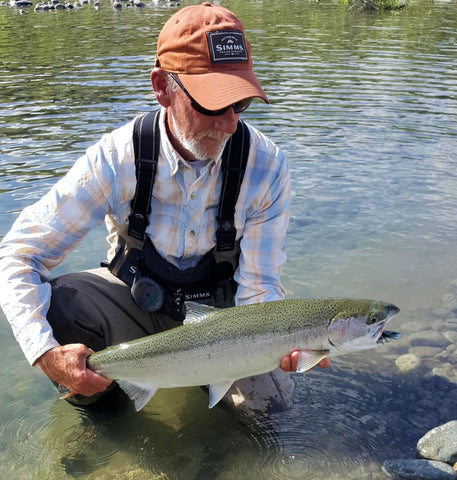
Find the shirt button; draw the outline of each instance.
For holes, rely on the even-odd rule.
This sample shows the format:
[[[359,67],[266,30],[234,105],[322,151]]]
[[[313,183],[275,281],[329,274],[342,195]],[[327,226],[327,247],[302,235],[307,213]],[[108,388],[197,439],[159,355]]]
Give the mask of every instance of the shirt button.
[[[196,192],[192,192],[190,196],[191,199],[195,199],[196,197]]]

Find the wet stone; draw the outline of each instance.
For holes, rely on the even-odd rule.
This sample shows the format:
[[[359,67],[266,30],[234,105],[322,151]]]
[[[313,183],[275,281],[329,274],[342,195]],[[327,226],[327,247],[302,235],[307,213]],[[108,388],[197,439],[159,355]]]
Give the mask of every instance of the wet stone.
[[[444,348],[448,345],[449,341],[440,333],[434,330],[424,330],[410,335],[408,338],[409,343],[411,347],[423,346]]]
[[[398,369],[401,373],[405,373],[415,369],[420,366],[421,362],[420,358],[414,354],[408,353],[400,356],[396,359],[395,363]]]
[[[410,348],[408,353],[416,356],[422,358],[432,358],[440,354],[443,350],[443,348],[428,346],[415,346],[417,347],[412,347]]]
[[[446,348],[446,352],[450,355],[454,355],[457,349],[457,348],[455,344],[451,344]],[[456,342],[457,344],[457,340],[456,338]],[[457,362],[457,357],[456,360]]]
[[[433,368],[432,372],[434,376],[435,375],[448,380],[453,383],[457,383],[457,372],[454,365],[447,364],[441,366]]]
[[[457,421],[452,421],[437,427],[431,430],[418,441],[417,448],[417,456],[420,458],[435,460],[447,463],[451,465],[457,462]]]
[[[412,460],[388,460],[383,463],[382,469],[388,476],[387,478],[394,480],[457,480],[457,474],[450,465],[441,462],[417,459]]]
[[[457,312],[457,292],[454,291],[449,293],[444,296],[442,302],[444,310],[445,309],[449,312]],[[454,289],[457,288],[455,285],[453,285]]]
[[[451,330],[449,331],[443,332],[443,336],[450,342],[453,343],[457,343],[457,331]],[[455,323],[457,327],[457,320],[453,320]]]

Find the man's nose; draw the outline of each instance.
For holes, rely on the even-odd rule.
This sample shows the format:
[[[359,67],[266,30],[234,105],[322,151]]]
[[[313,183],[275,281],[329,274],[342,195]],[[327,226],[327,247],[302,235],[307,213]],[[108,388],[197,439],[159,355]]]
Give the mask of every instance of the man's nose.
[[[238,120],[241,114],[235,114],[233,107],[229,107],[226,112],[221,115],[216,116],[214,123],[216,129],[220,131],[231,135],[236,131],[237,125]]]

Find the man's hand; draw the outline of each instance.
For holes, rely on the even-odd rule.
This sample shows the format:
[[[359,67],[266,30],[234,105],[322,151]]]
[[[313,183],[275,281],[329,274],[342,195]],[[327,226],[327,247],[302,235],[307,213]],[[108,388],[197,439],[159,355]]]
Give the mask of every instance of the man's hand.
[[[56,347],[49,350],[36,360],[35,364],[52,380],[66,387],[70,392],[69,396],[80,394],[86,396],[90,396],[105,390],[112,381],[86,367],[86,358],[94,352],[83,344],[67,344],[67,345]]]
[[[290,372],[295,372],[297,369],[297,365],[299,354],[299,350],[294,350],[291,354],[287,355],[282,358],[280,363],[280,367],[283,371]],[[330,359],[325,358],[316,365],[322,368],[328,368],[330,365]]]

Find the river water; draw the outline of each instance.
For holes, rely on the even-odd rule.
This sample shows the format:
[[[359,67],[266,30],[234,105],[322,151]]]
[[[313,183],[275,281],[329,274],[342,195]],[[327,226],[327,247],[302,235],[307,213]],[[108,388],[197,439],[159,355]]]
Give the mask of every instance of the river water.
[[[46,378],[26,363],[5,321],[0,322],[1,381],[0,398],[0,477],[11,479],[195,479],[202,480],[255,479],[366,479],[381,480],[384,459],[414,457],[416,442],[428,429],[455,418],[457,315],[457,174],[457,2],[424,3],[394,12],[364,13],[342,6],[295,0],[230,0],[217,2],[235,11],[244,22],[254,50],[256,71],[271,101],[270,107],[256,102],[244,117],[269,135],[286,151],[292,173],[294,193],[289,238],[289,259],[282,276],[289,298],[340,296],[379,298],[397,304],[402,312],[392,322],[392,329],[403,332],[403,339],[374,350],[335,359],[331,368],[295,376],[298,386],[293,410],[283,414],[247,422],[222,409],[208,410],[206,398],[199,389],[161,390],[140,414],[127,407],[119,412],[83,413],[60,401]],[[97,11],[90,3],[81,9],[38,13],[0,6],[0,232],[3,236],[21,209],[40,197],[92,142],[154,104],[148,80],[157,34],[176,6],[150,3],[146,8],[113,11],[106,0]],[[94,231],[57,269],[55,274],[96,266],[105,256],[104,230]],[[415,354],[421,365],[406,373],[399,371],[395,359],[407,353]]]

